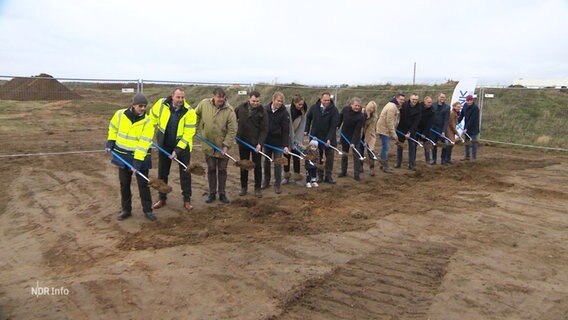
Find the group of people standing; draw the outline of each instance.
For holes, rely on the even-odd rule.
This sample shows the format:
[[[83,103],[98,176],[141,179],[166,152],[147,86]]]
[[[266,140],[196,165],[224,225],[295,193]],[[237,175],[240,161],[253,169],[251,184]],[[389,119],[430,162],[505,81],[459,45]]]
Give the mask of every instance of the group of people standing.
[[[167,206],[167,193],[160,192],[158,200],[153,205],[147,178],[152,165],[150,147],[154,144],[159,149],[158,178],[167,183],[173,159],[179,164],[179,174],[184,208],[191,211],[191,174],[185,170],[190,164],[194,138],[199,137],[205,158],[209,190],[206,203],[218,201],[230,203],[226,193],[227,169],[229,160],[235,160],[227,152],[237,142],[240,159],[254,162],[254,196],[261,198],[263,190],[273,186],[276,194],[281,194],[281,184],[295,183],[309,188],[318,187],[321,182],[335,184],[336,180],[332,177],[335,153],[341,154],[341,167],[338,177],[346,177],[350,150],[353,158],[353,178],[359,182],[363,168],[362,158],[375,159],[374,148],[378,137],[381,141],[380,162],[383,171],[392,172],[387,159],[391,139],[397,142],[397,157],[395,169],[402,165],[404,141],[408,141],[409,168],[415,170],[416,146],[418,141],[447,141],[440,153],[440,164],[451,164],[452,142],[458,133],[457,125],[464,117],[466,138],[473,140],[471,156],[474,160],[477,155],[477,137],[479,133],[479,109],[473,102],[473,97],[468,96],[463,111],[458,102],[450,109],[445,102],[445,94],[441,93],[435,105],[428,95],[420,103],[418,95],[412,94],[407,102],[403,94],[398,94],[387,103],[379,114],[377,104],[372,100],[363,108],[361,98],[353,97],[340,113],[329,92],[322,93],[317,101],[310,108],[300,94],[293,97],[289,106],[284,106],[285,96],[280,92],[275,92],[268,104],[263,106],[260,101],[261,93],[251,90],[246,101],[234,108],[226,101],[225,91],[219,86],[212,91],[212,97],[203,99],[193,109],[185,100],[184,88],[175,88],[167,98],[158,99],[146,113],[147,99],[142,93],[136,93],[129,108],[117,110],[110,121],[105,151],[112,152],[112,163],[118,166],[122,208],[117,220],[123,220],[131,216],[132,211],[130,187],[133,171],[136,175],[144,216],[151,221],[157,220],[152,210]],[[249,169],[240,167],[240,196],[247,196]],[[425,150],[425,160],[431,165],[436,164],[438,147],[434,146],[431,150]],[[370,176],[375,176],[375,160],[369,160]],[[465,159],[470,159],[469,144],[465,144]],[[341,144],[341,151],[337,147],[338,138]],[[302,166],[306,179],[302,178]],[[274,165],[274,180],[271,172]]]
[[[465,145],[465,155],[461,160],[465,161],[477,158],[478,140],[480,129],[479,116],[480,118],[479,107],[475,104],[473,95],[468,95],[463,106],[457,100],[451,107],[446,104],[446,97],[445,93],[439,93],[436,104],[430,96],[425,96],[420,103],[418,94],[411,94],[409,100],[402,94],[398,94],[390,100],[381,112],[377,125],[377,132],[380,137],[382,145],[381,152],[381,166],[384,172],[393,172],[387,160],[390,140],[395,140],[397,153],[394,168],[401,168],[405,144],[407,140],[408,154],[408,169],[416,171],[416,154],[418,144],[429,146],[424,148],[425,163],[436,166],[439,152],[440,165],[453,165],[452,156],[453,148],[459,137]]]

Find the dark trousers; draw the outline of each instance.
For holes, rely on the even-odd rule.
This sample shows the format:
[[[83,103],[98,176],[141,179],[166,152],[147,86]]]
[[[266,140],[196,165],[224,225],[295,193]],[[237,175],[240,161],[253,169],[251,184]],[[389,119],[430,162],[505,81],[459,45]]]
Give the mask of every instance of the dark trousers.
[[[317,170],[318,174],[318,176],[320,179],[324,177],[327,178],[332,177],[333,167],[334,155],[336,151],[335,151],[331,148],[326,148],[325,144],[320,143],[318,146],[320,159],[320,163],[324,163],[322,162],[324,153],[326,158],[324,170],[320,170],[320,169]]]
[[[268,185],[271,179],[271,170],[272,162],[265,158],[264,163],[264,182]],[[274,164],[275,186],[280,186],[282,177],[282,165]],[[263,152],[274,159],[282,156],[282,152],[273,150],[269,148],[265,148]]]
[[[239,154],[241,160],[251,160],[251,156],[255,165],[254,172],[254,184],[255,190],[260,189],[261,185],[262,175],[261,154],[253,151],[246,146],[239,144]],[[241,168],[240,171],[240,180],[242,188],[247,188],[248,184],[248,175],[249,171]]]
[[[415,167],[416,153],[417,145],[414,141],[410,140],[408,140],[408,149],[409,165],[410,169]],[[403,158],[403,148],[397,146],[397,163],[396,161],[397,166],[401,166]]]
[[[133,172],[128,168],[119,168],[118,173],[120,185],[121,199],[121,205],[122,211],[131,213],[132,209],[132,194],[130,189],[132,177]],[[136,175],[137,183],[142,206],[144,213],[152,212],[152,201],[150,189],[146,180],[137,174]],[[148,177],[149,170],[140,170],[141,173]]]
[[[316,182],[317,180],[317,168],[307,168],[306,171],[306,182]]]
[[[346,144],[347,143],[342,143],[342,149],[341,149],[344,154],[345,155],[341,157],[341,173],[342,175],[346,175],[348,164],[348,156],[350,149],[350,145]],[[353,160],[354,176],[357,177],[359,176],[361,169],[361,161],[358,155],[354,150],[352,153]]]
[[[214,194],[217,192],[220,194],[225,194],[225,189],[227,177],[227,171],[228,159],[227,157],[219,158],[207,155],[205,155],[205,159],[207,164],[207,171],[209,187],[209,194]]]
[[[191,174],[185,171],[185,168],[176,162],[179,168],[179,175],[182,192],[182,194],[184,201],[190,201],[192,195],[191,178]],[[168,183],[168,177],[170,172],[172,161],[174,161],[162,152],[159,152],[158,178],[162,180],[166,183]],[[177,155],[177,159],[179,160],[187,166],[190,164],[191,153],[187,150],[180,155]],[[159,198],[163,200],[167,199],[167,193],[159,193]],[[174,148],[172,147],[164,146],[163,148],[167,151],[172,153]]]
[[[284,172],[290,172],[290,162],[294,163],[293,164],[293,169],[294,173],[300,173],[300,166],[301,166],[300,162],[300,158],[288,155],[284,155],[288,160],[287,166],[286,164],[284,167]],[[289,152],[293,153],[297,155],[300,155],[300,153],[295,149],[294,148],[293,150]]]
[[[468,137],[466,135],[465,140],[467,142],[471,140],[471,151],[472,159],[475,160],[477,159],[478,141],[478,139],[479,135],[475,135],[471,136],[471,139]],[[465,157],[468,158],[470,157],[470,145],[466,142],[464,152],[465,150]]]
[[[365,156],[365,152],[367,155],[366,157],[370,160],[369,165],[372,170],[375,166],[375,162],[374,157],[376,157],[376,154],[369,149],[369,148],[362,144],[360,144],[359,149],[360,152],[362,156]],[[361,172],[363,172],[363,164],[361,164]]]

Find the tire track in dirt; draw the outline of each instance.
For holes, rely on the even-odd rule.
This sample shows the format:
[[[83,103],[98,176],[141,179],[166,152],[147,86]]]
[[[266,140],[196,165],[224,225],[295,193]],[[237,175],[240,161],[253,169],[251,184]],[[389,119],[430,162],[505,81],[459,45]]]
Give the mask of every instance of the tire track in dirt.
[[[426,319],[428,310],[446,272],[446,267],[456,248],[438,243],[404,242],[382,244],[378,248],[359,259],[352,260],[336,268],[331,272],[319,278],[312,279],[304,283],[282,301],[280,314],[267,318],[272,320],[289,319]]]

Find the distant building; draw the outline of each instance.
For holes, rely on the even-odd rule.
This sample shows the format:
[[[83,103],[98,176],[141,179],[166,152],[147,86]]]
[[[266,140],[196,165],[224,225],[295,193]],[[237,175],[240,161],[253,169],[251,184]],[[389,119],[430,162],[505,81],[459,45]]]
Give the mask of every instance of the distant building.
[[[513,82],[513,86],[522,86],[528,88],[568,88],[568,78],[561,78],[559,79],[518,79]]]

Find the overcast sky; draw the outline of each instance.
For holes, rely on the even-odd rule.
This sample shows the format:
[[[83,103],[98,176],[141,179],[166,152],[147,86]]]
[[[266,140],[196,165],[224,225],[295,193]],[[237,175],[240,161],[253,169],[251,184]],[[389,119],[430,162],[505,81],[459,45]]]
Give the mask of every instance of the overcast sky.
[[[188,0],[184,1],[108,0],[0,0],[0,75],[30,76],[45,73],[65,78],[134,79],[244,83],[269,82],[319,85],[348,84],[412,83],[414,62],[417,66],[416,83],[440,83],[449,79],[478,78],[481,85],[509,85],[517,78],[534,79],[568,78],[568,0],[527,1],[523,0],[488,1],[452,0],[429,1],[411,0],[384,1],[340,0],[287,0],[281,1],[259,0]]]

